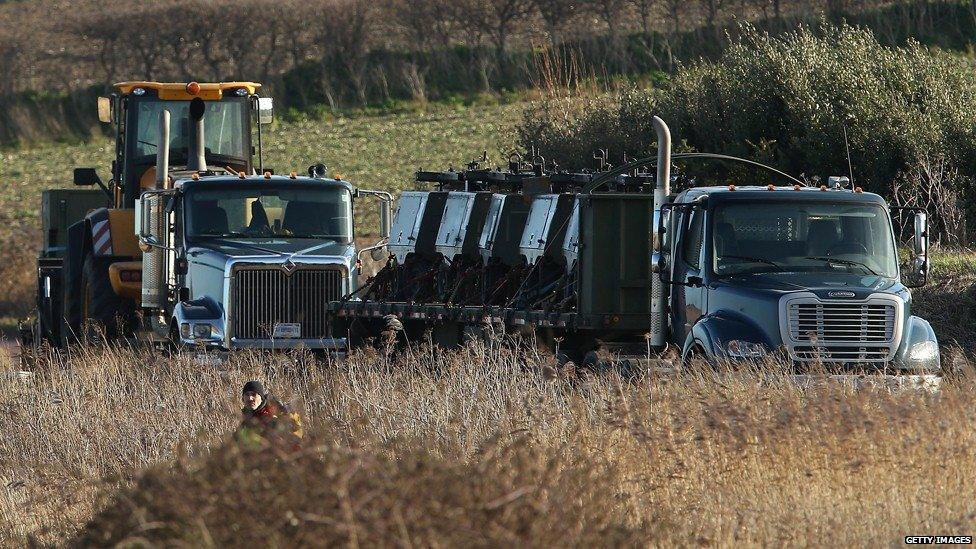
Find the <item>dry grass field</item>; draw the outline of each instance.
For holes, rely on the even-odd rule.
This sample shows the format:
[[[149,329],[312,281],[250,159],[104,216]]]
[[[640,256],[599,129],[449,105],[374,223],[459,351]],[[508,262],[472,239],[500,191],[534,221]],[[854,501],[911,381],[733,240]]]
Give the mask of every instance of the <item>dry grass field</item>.
[[[236,353],[220,366],[199,365],[190,354],[170,357],[132,349],[72,349],[67,356],[48,357],[29,375],[3,351],[0,360],[0,546],[226,546],[257,538],[270,547],[358,545],[436,546],[867,545],[900,543],[904,535],[973,533],[976,522],[976,403],[972,398],[976,377],[969,359],[975,345],[976,254],[943,251],[935,257],[930,285],[916,292],[912,311],[930,320],[942,342],[944,362],[960,371],[937,394],[861,389],[838,385],[798,387],[770,364],[731,376],[690,369],[673,376],[630,379],[557,367],[555,359],[528,342],[477,341],[456,352],[436,352],[420,340],[394,355],[370,349],[340,360],[299,352],[287,354]],[[489,152],[498,160],[511,142],[519,104],[435,109],[422,113],[290,122],[274,128],[268,164],[283,172],[322,160],[336,173],[369,187],[400,191],[417,168],[444,167]],[[55,145],[0,153],[0,312],[8,325],[29,307],[40,189],[64,185],[76,165],[108,166],[107,141],[83,145]],[[240,419],[239,390],[244,381],[257,378],[304,415],[307,435],[300,453],[284,453],[239,446],[232,437]]]
[[[976,523],[974,379],[968,369],[938,394],[853,389],[841,386],[799,388],[769,368],[730,377],[688,371],[676,377],[625,380],[615,375],[588,376],[573,370],[556,371],[552,357],[532,351],[532,345],[506,346],[493,341],[472,344],[460,352],[439,356],[417,341],[394,360],[372,350],[337,361],[305,355],[236,355],[219,368],[196,366],[188,355],[169,359],[123,351],[84,350],[25,379],[12,374],[9,364],[0,364],[0,413],[4,435],[0,441],[0,545],[53,544],[224,546],[254,535],[273,546],[310,545],[631,545],[835,545],[894,544],[907,534],[971,533]],[[249,378],[260,378],[304,415],[308,434],[302,454],[244,451],[229,441],[239,419],[238,390]]]

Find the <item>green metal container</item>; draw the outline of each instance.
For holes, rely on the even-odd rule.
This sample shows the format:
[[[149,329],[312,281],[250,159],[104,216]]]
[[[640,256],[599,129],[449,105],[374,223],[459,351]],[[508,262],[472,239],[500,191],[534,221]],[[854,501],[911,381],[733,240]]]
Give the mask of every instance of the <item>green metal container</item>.
[[[650,329],[652,271],[651,273],[653,196],[648,194],[607,194],[580,194],[579,312],[584,318],[584,323],[594,328],[629,330]]]

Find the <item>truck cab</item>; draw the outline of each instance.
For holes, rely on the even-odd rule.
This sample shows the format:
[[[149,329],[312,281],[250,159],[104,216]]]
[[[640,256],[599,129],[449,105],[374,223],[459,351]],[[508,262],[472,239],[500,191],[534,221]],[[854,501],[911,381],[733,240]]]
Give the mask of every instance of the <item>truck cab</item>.
[[[147,273],[142,282],[144,307],[150,314],[154,332],[181,345],[203,346],[223,350],[238,348],[305,348],[342,350],[347,342],[332,332],[327,305],[355,291],[359,274],[352,222],[352,207],[357,191],[349,182],[321,177],[267,176],[202,177],[178,179],[171,190],[145,192],[139,203],[139,237],[150,244],[147,254],[160,256],[143,262],[160,266],[158,272]]]
[[[891,210],[881,196],[846,187],[710,187],[689,189],[677,195],[662,214],[661,231],[663,235],[661,276],[669,289],[669,342],[681,350],[683,358],[699,356],[711,361],[753,359],[777,355],[804,370],[815,363],[845,369],[939,373],[940,364],[939,347],[930,323],[912,314],[910,286],[924,285],[927,266],[927,233],[924,213],[915,213],[913,259],[901,266]]]

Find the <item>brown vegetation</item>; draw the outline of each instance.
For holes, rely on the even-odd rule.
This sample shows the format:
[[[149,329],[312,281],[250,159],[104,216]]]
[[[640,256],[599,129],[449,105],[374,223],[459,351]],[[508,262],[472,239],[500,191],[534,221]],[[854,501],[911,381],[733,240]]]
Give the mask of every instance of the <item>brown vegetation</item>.
[[[699,43],[686,57],[722,50],[725,39],[723,27],[734,21],[753,20],[770,27],[787,26],[787,20],[815,20],[822,16],[855,18],[885,9],[883,33],[898,41],[905,35],[923,35],[938,27],[945,35],[946,11],[939,6],[949,2],[878,0],[859,2],[776,0],[697,0],[689,3],[666,0],[405,0],[246,0],[229,3],[198,0],[171,0],[142,4],[112,0],[46,0],[0,4],[0,73],[19,76],[0,80],[0,96],[20,91],[65,91],[127,79],[260,79],[268,82],[300,66],[320,64],[334,71],[333,59],[339,58],[350,75],[376,69],[378,52],[397,52],[408,63],[416,63],[418,54],[447,50],[451,47],[486,48],[501,58],[515,46],[524,50],[535,44],[557,45],[608,36],[610,44],[603,61],[615,57],[623,45],[616,41],[634,32],[666,44],[646,43],[644,49],[651,55]],[[695,35],[688,40],[679,35],[687,31]],[[475,54],[475,62],[486,62]]]
[[[172,360],[126,351],[81,351],[25,380],[0,367],[2,490],[0,494],[0,544],[65,541],[76,536],[79,543],[229,544],[254,525],[271,544],[526,544],[532,546],[591,544],[604,535],[604,544],[859,544],[880,540],[895,543],[908,533],[967,532],[976,524],[974,476],[973,378],[966,374],[937,395],[849,389],[839,385],[800,389],[772,370],[729,377],[694,373],[629,381],[610,374],[593,377],[554,368],[553,358],[525,348],[478,342],[456,353],[438,354],[416,341],[395,361],[369,351],[339,362],[305,355],[235,355],[221,368],[201,366],[185,355]],[[236,425],[238,390],[245,379],[260,378],[303,413],[313,438],[301,456],[253,456],[225,443]]]

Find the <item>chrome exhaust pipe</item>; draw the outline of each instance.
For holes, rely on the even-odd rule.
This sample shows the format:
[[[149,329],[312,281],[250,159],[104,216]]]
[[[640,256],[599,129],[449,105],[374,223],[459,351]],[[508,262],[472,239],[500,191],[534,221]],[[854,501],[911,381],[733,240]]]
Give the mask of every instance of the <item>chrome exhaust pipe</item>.
[[[155,188],[160,189],[167,188],[169,180],[168,174],[169,168],[170,112],[164,108],[159,114],[157,140],[156,176],[155,183]]]
[[[659,219],[670,194],[671,142],[670,129],[661,117],[654,116],[651,122],[657,136],[658,144],[657,169],[656,185],[654,192],[654,226],[653,230],[656,235]],[[667,307],[668,289],[660,276],[652,276],[651,285],[651,313],[650,344],[655,347],[664,347],[667,342]],[[653,265],[658,265],[661,252],[661,239],[655,236],[653,244]]]
[[[203,120],[206,108],[205,102],[198,97],[192,100],[190,105],[189,112],[191,127],[188,151],[187,169],[191,171],[204,172],[208,170],[205,158],[205,145],[204,122]]]

